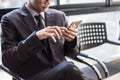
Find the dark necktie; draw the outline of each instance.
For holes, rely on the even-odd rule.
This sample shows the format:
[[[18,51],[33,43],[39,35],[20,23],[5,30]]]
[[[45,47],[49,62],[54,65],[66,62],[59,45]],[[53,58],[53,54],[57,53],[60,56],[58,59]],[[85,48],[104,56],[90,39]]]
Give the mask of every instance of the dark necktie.
[[[44,39],[43,41],[46,46],[43,51],[45,51],[46,54],[43,55],[46,55],[49,61],[51,62],[51,57],[52,59],[50,47],[49,46],[48,39]],[[36,16],[35,15],[35,19],[39,22],[38,23],[37,25],[39,29],[43,29],[45,27],[42,21],[42,19],[43,19],[41,15],[40,14]]]
[[[39,14],[40,15],[36,15],[35,18],[38,23],[37,24],[37,25],[39,29],[43,29],[44,27],[44,23],[43,25],[42,19],[43,19],[41,15]]]

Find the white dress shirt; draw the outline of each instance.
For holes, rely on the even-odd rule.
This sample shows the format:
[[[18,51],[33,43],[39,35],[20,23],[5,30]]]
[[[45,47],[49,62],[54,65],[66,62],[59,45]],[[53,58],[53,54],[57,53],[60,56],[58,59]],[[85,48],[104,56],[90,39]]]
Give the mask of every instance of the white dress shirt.
[[[46,27],[45,24],[45,12],[42,12],[38,13],[30,8],[26,5],[26,7],[34,19],[35,23],[38,24],[38,22],[35,18],[35,16],[40,14],[42,18],[41,17],[42,20],[42,24],[43,22],[44,27]]]

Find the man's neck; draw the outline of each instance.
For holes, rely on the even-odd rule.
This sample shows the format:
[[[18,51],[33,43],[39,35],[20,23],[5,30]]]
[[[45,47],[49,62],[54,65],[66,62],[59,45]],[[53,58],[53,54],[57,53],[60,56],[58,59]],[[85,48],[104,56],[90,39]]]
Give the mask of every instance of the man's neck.
[[[31,3],[30,1],[29,3],[28,1],[27,6],[33,10],[38,13],[40,13],[40,11],[34,7]]]

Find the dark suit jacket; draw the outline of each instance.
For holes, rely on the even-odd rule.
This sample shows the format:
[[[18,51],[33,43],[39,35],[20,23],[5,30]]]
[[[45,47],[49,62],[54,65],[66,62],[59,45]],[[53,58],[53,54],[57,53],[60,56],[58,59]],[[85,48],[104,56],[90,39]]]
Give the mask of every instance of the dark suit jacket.
[[[50,38],[49,41],[50,47],[52,55],[52,63],[48,62],[50,61],[40,52],[47,46],[41,41],[43,40],[39,40],[35,34],[35,33],[37,30],[36,25],[32,17],[27,10],[25,6],[22,7],[22,8],[15,10],[3,16],[1,21],[2,31],[2,51],[3,55],[2,56],[2,60],[3,64],[13,72],[24,78],[27,78],[32,76],[40,72],[42,73],[43,72],[48,70],[52,68],[57,64],[65,60],[64,56],[66,55],[71,57],[75,57],[78,53],[76,49],[76,39],[72,42],[68,42],[63,38],[57,39],[57,43],[54,43]],[[65,15],[63,12],[52,9],[48,9],[45,14],[46,16],[46,22],[47,26],[51,26],[55,25],[60,26],[67,26],[67,22],[65,16]]]

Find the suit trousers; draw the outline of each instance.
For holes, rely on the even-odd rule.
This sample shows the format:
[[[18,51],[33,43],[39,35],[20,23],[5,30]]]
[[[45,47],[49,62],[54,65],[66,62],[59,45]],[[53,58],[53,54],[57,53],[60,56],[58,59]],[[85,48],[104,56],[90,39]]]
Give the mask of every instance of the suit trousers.
[[[48,71],[43,74],[40,73],[39,75],[39,73],[31,78],[27,80],[84,80],[82,74],[79,69],[80,68],[78,68],[71,62],[64,61],[62,62],[54,67],[54,68]]]

